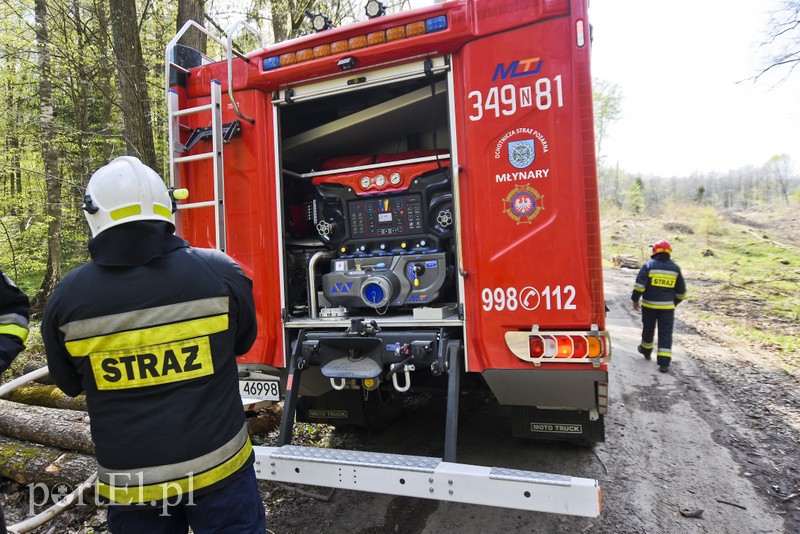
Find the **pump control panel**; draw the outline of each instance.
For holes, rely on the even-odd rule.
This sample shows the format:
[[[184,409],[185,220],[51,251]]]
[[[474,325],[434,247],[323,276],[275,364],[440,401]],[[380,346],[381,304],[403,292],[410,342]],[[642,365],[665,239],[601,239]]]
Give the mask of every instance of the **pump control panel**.
[[[334,306],[381,308],[426,305],[440,297],[442,291],[451,280],[450,251],[454,223],[451,187],[448,168],[430,162],[425,170],[389,191],[365,191],[351,185],[352,175],[328,176],[314,181],[317,197],[316,228],[319,239],[335,251],[337,258],[332,260],[330,272],[322,276],[324,296]]]

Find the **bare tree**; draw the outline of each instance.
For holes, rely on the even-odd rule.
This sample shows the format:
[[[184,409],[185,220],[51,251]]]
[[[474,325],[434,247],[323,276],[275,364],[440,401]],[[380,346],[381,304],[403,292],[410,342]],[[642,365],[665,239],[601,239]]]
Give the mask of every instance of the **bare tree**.
[[[756,77],[757,79],[769,71],[778,68],[789,68],[787,76],[793,72],[800,62],[800,0],[783,0],[782,7],[772,13],[769,24],[767,44],[777,48],[777,52],[773,53],[769,65],[762,70]]]
[[[786,204],[789,204],[789,195],[788,197],[790,182],[792,177],[791,166],[791,158],[786,154],[772,156],[765,166],[769,176],[771,177],[775,184],[779,194]]]
[[[59,176],[59,159],[55,144],[55,134],[51,59],[49,47],[47,0],[35,0],[35,23],[39,73],[39,87],[41,150],[43,156],[46,191],[46,214],[48,218],[48,233],[47,244],[48,256],[45,276],[38,292],[32,301],[32,313],[36,315],[40,314],[47,300],[61,278],[62,258],[62,251],[60,238],[62,218],[61,191],[61,182]]]
[[[607,136],[609,127],[620,118],[622,97],[619,86],[604,80],[596,79],[593,82],[594,115],[594,125],[597,160],[601,163],[603,156],[602,149],[602,145]]]
[[[593,80],[594,124],[595,142],[600,194],[604,198],[608,197],[612,171],[605,166],[603,161],[604,155],[602,151],[603,142],[607,137],[609,127],[621,117],[621,104],[622,98],[619,86],[600,79]],[[610,196],[618,203],[619,189],[619,168],[614,173],[615,182]]]

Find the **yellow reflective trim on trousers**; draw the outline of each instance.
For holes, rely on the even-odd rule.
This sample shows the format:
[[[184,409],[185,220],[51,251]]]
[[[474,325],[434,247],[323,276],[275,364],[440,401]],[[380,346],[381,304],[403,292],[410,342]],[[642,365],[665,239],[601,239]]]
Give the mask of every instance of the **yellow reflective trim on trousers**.
[[[85,339],[65,342],[65,346],[72,357],[82,357],[97,352],[104,352],[156,345],[201,337],[228,330],[228,314],[219,315],[148,328],[93,337]]]
[[[673,309],[675,308],[674,304],[670,305],[657,305],[642,303],[642,306],[648,308],[653,309],[657,309],[666,310]]]
[[[196,475],[189,473],[186,477],[156,484],[121,487],[112,486],[99,481],[97,483],[97,490],[100,495],[116,503],[123,504],[133,504],[164,500],[207,487],[226,478],[240,469],[248,460],[252,451],[252,445],[249,438],[235,455],[223,463],[207,471]],[[136,481],[136,473],[124,473],[125,477],[134,482]]]
[[[5,324],[0,326],[0,334],[4,334],[13,336],[19,338],[22,342],[24,346],[26,342],[29,331],[25,328],[15,324]]]
[[[94,377],[98,390],[116,390],[143,387],[189,380],[213,374],[214,369],[210,345],[208,337],[193,339],[151,346],[111,351],[90,353],[89,357]]]

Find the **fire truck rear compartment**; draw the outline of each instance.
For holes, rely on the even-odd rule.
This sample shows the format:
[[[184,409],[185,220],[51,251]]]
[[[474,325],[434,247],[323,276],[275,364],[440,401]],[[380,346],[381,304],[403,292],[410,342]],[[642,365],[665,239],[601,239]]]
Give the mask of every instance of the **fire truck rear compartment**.
[[[451,174],[449,168],[450,139],[446,72],[423,74],[422,67],[393,83],[368,83],[369,76],[355,76],[324,92],[324,96],[292,100],[293,90],[284,90],[277,101],[281,178],[280,188],[284,221],[284,269],[286,314],[291,319],[346,319],[355,314],[390,319],[436,303],[447,303],[452,311],[460,300],[454,284],[456,253],[454,245],[455,218]]]
[[[286,353],[305,368],[297,409],[298,421],[350,424],[380,428],[398,416],[400,394],[431,385],[446,389],[447,345],[462,347],[463,324],[459,314],[460,297],[456,277],[455,214],[450,166],[451,135],[448,117],[448,83],[445,70],[424,75],[421,62],[404,77],[390,83],[362,84],[370,75],[344,80],[322,96],[292,100],[293,90],[284,90],[276,101],[282,211]]]

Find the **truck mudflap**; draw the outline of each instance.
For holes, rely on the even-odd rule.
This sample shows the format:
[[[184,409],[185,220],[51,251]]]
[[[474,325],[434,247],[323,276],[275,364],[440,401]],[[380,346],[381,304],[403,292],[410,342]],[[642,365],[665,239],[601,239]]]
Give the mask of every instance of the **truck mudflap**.
[[[278,447],[254,446],[256,477],[261,480],[319,486],[411,497],[585,517],[598,517],[601,511],[601,492],[597,480],[506,468],[478,466],[444,461],[440,458],[288,445]]]

